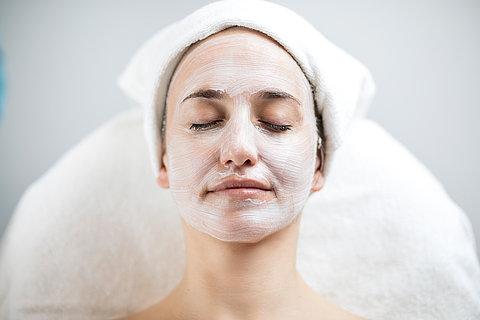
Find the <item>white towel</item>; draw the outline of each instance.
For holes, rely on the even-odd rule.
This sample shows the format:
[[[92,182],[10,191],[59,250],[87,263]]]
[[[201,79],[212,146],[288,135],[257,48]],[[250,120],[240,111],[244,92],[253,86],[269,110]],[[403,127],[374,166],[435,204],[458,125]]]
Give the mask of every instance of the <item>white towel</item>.
[[[209,4],[195,11],[184,18],[162,29],[140,47],[118,80],[119,85],[127,95],[144,107],[144,131],[149,149],[152,168],[156,178],[161,166],[162,156],[160,132],[168,85],[175,69],[183,54],[190,45],[215,33],[232,26],[241,26],[255,29],[268,35],[284,47],[297,62],[314,89],[314,99],[318,109],[322,116],[325,136],[324,147],[325,154],[324,177],[328,176],[335,151],[341,144],[353,118],[364,116],[375,91],[375,85],[368,69],[354,58],[333,44],[308,22],[296,13],[280,5],[260,0],[225,0]]]
[[[180,281],[185,263],[185,249],[179,213],[169,191],[158,187],[151,178],[147,147],[142,132],[142,111],[136,108],[125,111],[108,121],[71,149],[39,179],[26,190],[4,235],[0,252],[0,319],[99,320],[116,318],[140,311],[163,299]],[[297,266],[299,272],[312,288],[337,305],[370,320],[480,320],[480,272],[471,225],[466,215],[449,197],[441,185],[421,163],[379,125],[369,119],[361,119],[353,122],[343,146],[337,151],[330,178],[321,191],[312,195],[304,209],[299,237]]]

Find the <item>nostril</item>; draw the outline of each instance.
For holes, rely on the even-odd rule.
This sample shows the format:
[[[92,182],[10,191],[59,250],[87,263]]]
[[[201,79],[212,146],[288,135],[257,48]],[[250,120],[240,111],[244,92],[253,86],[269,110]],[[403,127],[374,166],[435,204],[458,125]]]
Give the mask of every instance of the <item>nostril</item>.
[[[238,167],[244,166],[245,165],[250,166],[254,165],[253,164],[252,160],[248,159],[246,159],[243,163],[238,165]],[[228,160],[228,161],[224,163],[224,167],[227,168],[231,166],[235,166],[235,161],[233,160]]]
[[[258,157],[258,151],[256,146],[255,141],[241,137],[237,134],[238,135],[225,137],[225,138],[219,146],[220,160],[223,166],[227,167],[230,166],[238,167],[247,166],[251,166],[255,165]],[[234,165],[231,164],[233,161]]]

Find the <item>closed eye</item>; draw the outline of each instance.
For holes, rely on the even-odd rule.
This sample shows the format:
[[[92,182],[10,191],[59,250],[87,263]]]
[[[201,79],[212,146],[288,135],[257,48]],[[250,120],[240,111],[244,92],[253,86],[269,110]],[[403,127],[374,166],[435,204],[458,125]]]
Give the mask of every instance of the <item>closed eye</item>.
[[[217,120],[212,122],[203,124],[192,124],[189,129],[196,131],[200,131],[205,130],[209,128],[214,127],[219,123],[223,121],[224,120]],[[290,125],[278,125],[263,121],[258,121],[264,124],[267,128],[274,131],[279,132],[290,130],[292,126]]]
[[[221,120],[217,120],[212,122],[204,124],[192,124],[190,127],[190,129],[193,129],[194,131],[198,131],[202,130],[207,129],[216,125],[218,123],[223,121]]]
[[[291,125],[282,125],[272,124],[268,122],[263,121],[259,121],[269,128],[273,129],[275,131],[284,131],[291,130]]]

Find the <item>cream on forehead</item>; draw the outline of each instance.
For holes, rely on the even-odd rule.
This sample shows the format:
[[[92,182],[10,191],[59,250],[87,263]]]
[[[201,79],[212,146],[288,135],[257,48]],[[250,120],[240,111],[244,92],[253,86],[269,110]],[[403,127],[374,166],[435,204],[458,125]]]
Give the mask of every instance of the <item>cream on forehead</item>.
[[[211,89],[225,90],[229,95],[235,96],[253,92],[271,86],[281,89],[300,99],[305,104],[313,107],[313,99],[312,92],[309,82],[296,62],[279,44],[259,31],[238,27],[233,27],[213,35],[193,45],[183,58],[177,67],[171,81],[171,86],[181,86],[182,90],[177,94],[180,101],[186,96],[197,89],[207,87]]]
[[[301,211],[310,193],[315,166],[317,141],[313,103],[309,83],[296,63],[285,50],[272,41],[251,32],[228,31],[208,38],[191,49],[181,62],[172,79],[167,102],[170,116],[167,122],[166,152],[170,190],[182,216],[193,227],[216,238],[226,241],[254,242],[288,225]],[[287,132],[273,132],[257,119],[259,110],[248,97],[251,93],[266,88],[277,88],[294,96],[301,101],[301,110],[305,117]],[[249,199],[237,200],[204,192],[221,179],[229,176],[236,176],[269,182],[273,189],[270,200]],[[202,108],[209,111],[209,121],[220,120],[221,125],[199,132],[191,131],[190,124],[203,122],[196,113],[180,111],[180,100],[199,88],[224,90],[232,96],[230,100],[220,102],[221,107],[206,106],[202,99],[193,100],[181,106],[187,108]],[[278,116],[274,111],[295,107],[282,105],[281,101],[273,101],[272,121]]]

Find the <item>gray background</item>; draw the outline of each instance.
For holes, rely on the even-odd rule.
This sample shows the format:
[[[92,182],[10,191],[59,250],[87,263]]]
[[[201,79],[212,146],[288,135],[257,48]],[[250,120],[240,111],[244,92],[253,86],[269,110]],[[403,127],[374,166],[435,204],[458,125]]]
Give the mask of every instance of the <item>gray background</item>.
[[[116,86],[116,79],[138,46],[160,28],[186,15],[209,1],[154,1],[68,1],[52,0],[36,1],[0,0],[0,45],[5,52],[8,92],[6,109],[0,124],[0,236],[3,231],[20,197],[29,184],[36,180],[69,148],[109,118],[133,105]],[[454,201],[466,212],[472,223],[480,248],[480,196],[478,192],[480,178],[478,145],[480,129],[476,122],[480,119],[480,0],[381,1],[330,0],[326,1],[278,1],[302,15],[319,29],[333,42],[363,62],[372,72],[379,91],[368,114],[401,142],[438,178]]]

